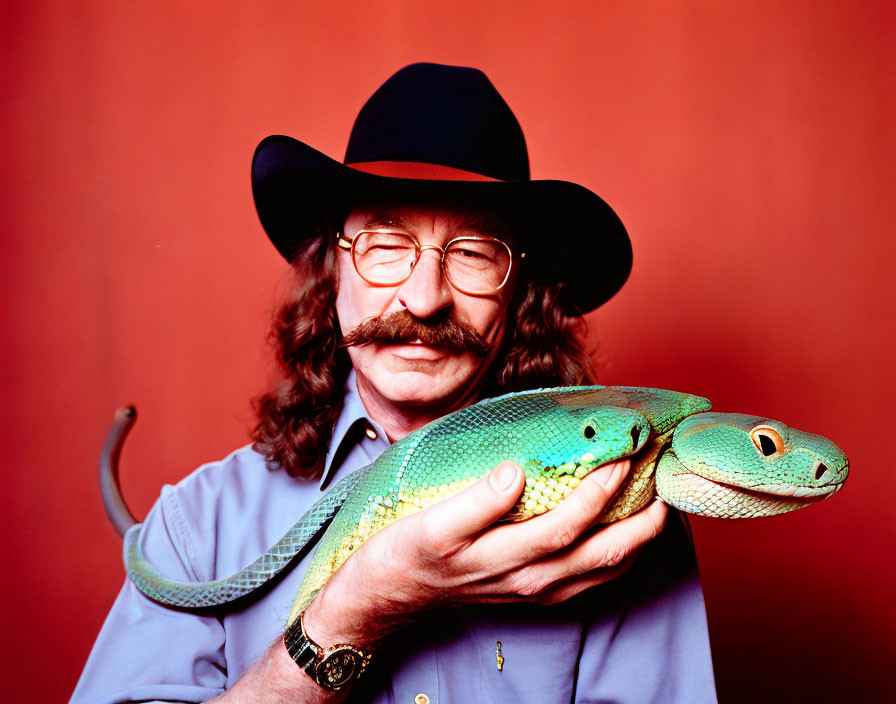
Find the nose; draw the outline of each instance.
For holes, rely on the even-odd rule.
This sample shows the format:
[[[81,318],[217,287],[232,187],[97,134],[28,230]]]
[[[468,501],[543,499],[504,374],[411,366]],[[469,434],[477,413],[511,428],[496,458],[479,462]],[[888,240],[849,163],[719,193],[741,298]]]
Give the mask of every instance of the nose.
[[[453,299],[450,286],[443,274],[441,267],[441,252],[436,248],[423,250],[409,277],[400,286],[397,294],[399,302],[415,317],[424,319],[429,317],[452,304]]]

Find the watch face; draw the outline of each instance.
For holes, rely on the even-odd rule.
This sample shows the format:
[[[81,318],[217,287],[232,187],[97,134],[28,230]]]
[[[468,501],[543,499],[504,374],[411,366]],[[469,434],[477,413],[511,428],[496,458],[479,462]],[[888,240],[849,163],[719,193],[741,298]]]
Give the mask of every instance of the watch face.
[[[358,653],[351,649],[343,648],[329,654],[320,663],[317,668],[318,680],[325,686],[332,689],[338,689],[351,681],[360,674],[361,664],[361,659]]]

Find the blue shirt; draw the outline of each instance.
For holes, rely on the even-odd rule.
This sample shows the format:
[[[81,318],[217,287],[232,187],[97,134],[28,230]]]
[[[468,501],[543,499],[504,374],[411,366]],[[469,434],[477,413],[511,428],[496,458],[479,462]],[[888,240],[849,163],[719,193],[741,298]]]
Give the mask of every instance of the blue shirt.
[[[423,615],[376,654],[370,670],[352,690],[348,701],[411,704],[417,695],[425,693],[433,704],[528,701],[544,704],[631,702],[716,702],[704,605],[692,546],[678,517],[671,513],[663,534],[649,544],[626,575],[551,608],[530,604],[455,607]],[[321,481],[293,479],[284,470],[270,471],[263,457],[248,446],[195,471],[176,486],[166,486],[145,522],[143,550],[164,575],[184,581],[206,581],[226,577],[245,567],[276,542],[322,493],[345,475],[372,462],[389,445],[384,431],[367,416],[351,373]],[[291,605],[310,560],[310,552],[289,574],[259,596],[218,613],[197,615],[169,609],[148,600],[127,580],[100,633],[71,700],[73,704],[142,701],[200,702],[213,698],[234,684],[282,632]],[[496,641],[502,643],[503,671],[496,669]]]

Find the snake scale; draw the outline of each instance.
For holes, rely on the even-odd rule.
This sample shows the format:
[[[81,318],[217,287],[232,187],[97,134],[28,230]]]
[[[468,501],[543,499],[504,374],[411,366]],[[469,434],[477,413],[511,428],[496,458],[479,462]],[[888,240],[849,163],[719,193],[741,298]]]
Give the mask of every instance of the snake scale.
[[[849,472],[847,456],[827,438],[793,429],[777,421],[748,415],[711,412],[708,399],[667,390],[630,387],[583,386],[518,392],[479,402],[429,423],[388,448],[374,463],[344,479],[313,505],[281,540],[256,561],[233,576],[206,583],[182,583],[165,578],[141,554],[140,524],[133,525],[125,535],[124,554],[127,572],[134,584],[151,599],[178,608],[208,608],[246,596],[276,575],[325,528],[288,620],[290,624],[344,561],[377,531],[397,520],[447,498],[482,477],[504,459],[519,463],[526,473],[525,491],[503,521],[525,520],[555,508],[589,472],[606,463],[629,456],[633,462],[628,478],[600,519],[601,524],[616,521],[639,510],[655,496],[681,511],[702,516],[737,518],[767,516],[799,509],[831,496],[841,488]]]

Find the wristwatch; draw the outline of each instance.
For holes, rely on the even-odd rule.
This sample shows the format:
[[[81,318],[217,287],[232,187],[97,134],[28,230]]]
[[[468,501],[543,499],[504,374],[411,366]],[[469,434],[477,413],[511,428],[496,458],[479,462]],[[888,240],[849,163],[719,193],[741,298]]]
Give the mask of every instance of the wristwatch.
[[[284,635],[285,646],[292,659],[319,685],[327,690],[338,691],[355,682],[364,672],[371,659],[371,655],[358,648],[345,644],[340,644],[324,649],[310,639],[304,629],[304,610],[287,629]]]

